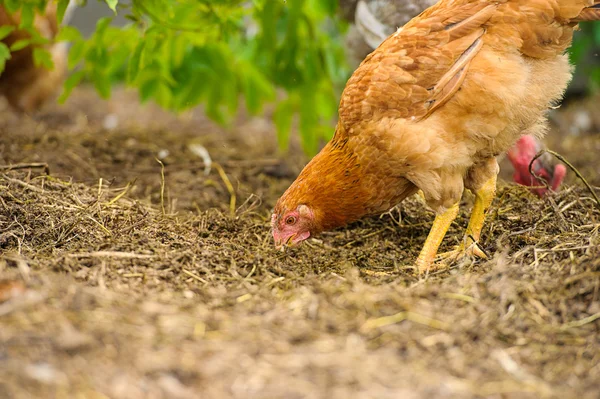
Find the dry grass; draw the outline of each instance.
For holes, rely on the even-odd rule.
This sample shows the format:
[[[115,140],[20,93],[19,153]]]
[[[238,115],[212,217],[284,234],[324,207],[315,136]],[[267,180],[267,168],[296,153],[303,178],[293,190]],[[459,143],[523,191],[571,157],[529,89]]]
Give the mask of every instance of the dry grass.
[[[273,249],[268,227],[269,209],[303,160],[279,163],[273,146],[260,140],[247,142],[248,124],[214,136],[215,127],[196,130],[199,122],[193,117],[177,126],[169,118],[169,131],[124,127],[107,133],[90,116],[83,127],[65,128],[80,115],[75,105],[69,106],[66,121],[20,121],[20,133],[7,121],[1,135],[3,163],[48,162],[50,176],[41,169],[0,170],[0,332],[0,397],[223,398],[511,398],[564,397],[596,398],[600,388],[600,211],[584,186],[572,185],[543,201],[517,186],[502,184],[488,217],[482,243],[492,260],[460,263],[449,270],[418,278],[411,266],[431,224],[431,215],[416,196],[392,212],[313,239],[306,245],[283,254]],[[208,176],[187,148],[188,142],[200,140],[223,170],[214,167]],[[469,197],[445,244],[454,244],[466,225]],[[155,153],[167,147],[163,181]],[[232,187],[237,205],[231,217]],[[599,184],[598,176],[588,176],[592,185]],[[85,104],[85,92],[77,98]]]

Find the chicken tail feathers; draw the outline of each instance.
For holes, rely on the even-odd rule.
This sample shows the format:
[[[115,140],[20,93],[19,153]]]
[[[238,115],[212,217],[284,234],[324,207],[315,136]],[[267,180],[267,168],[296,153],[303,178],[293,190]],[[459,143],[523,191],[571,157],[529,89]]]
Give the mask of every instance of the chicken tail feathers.
[[[582,12],[572,21],[575,22],[596,21],[600,21],[600,0],[595,0],[595,4],[582,10]]]

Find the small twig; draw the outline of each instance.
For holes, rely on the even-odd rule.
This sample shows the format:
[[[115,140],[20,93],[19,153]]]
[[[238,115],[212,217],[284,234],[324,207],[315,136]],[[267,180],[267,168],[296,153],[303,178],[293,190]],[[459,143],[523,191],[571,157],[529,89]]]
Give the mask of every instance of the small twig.
[[[165,167],[162,161],[161,161],[157,158],[155,158],[157,162],[161,165],[161,186],[160,197],[162,214],[165,215],[164,197],[165,185]]]
[[[595,314],[594,314],[585,318],[571,322],[564,324],[561,328],[561,330],[564,330],[572,328],[581,327],[585,325],[593,322],[598,319],[600,319],[600,312]]]
[[[246,281],[250,279],[256,270],[258,265],[254,264],[251,270],[248,274],[248,275],[244,277],[243,281]]]
[[[34,192],[45,194],[44,190],[23,181],[16,179],[11,178],[5,175],[3,177],[9,182],[17,184]]]
[[[236,194],[234,188],[221,165],[217,163],[213,163],[213,165],[217,170],[227,189],[230,195],[230,205],[229,203],[231,217],[234,218],[236,209]]]
[[[247,213],[255,209],[262,204],[262,199],[258,196],[252,193],[251,193],[249,197],[237,208],[236,213],[239,213],[246,204],[250,204],[246,210],[241,213],[243,214]],[[250,201],[255,198],[255,199],[251,204],[250,202]]]
[[[284,280],[285,280],[285,277],[277,277],[272,280],[265,285],[267,287],[269,287],[275,284]]]
[[[133,224],[126,227],[119,231],[119,234],[126,234],[133,229],[145,223],[147,221],[144,219],[142,219]]]
[[[111,205],[118,201],[120,199],[127,194],[132,184],[131,182],[128,182],[126,186],[120,194],[119,194],[111,200],[108,202],[104,204],[106,205]]]
[[[144,277],[144,274],[142,273],[125,273],[127,274],[122,274],[122,277],[127,278],[133,278],[140,277]]]
[[[96,224],[106,233],[111,236],[113,235],[112,232],[101,223],[88,214],[87,217],[87,218]]]
[[[535,249],[539,252],[554,252],[552,253],[559,252],[567,252],[577,250],[583,250],[588,249],[592,247],[592,245],[588,245],[584,246],[580,246],[565,248],[561,248],[553,247],[555,248],[546,249],[540,248],[542,249]]]
[[[565,280],[564,283],[565,285],[569,285],[575,282],[583,279],[594,278],[600,278],[600,272],[596,272],[588,271],[570,277]]]
[[[600,199],[597,195],[594,190],[582,174],[567,160],[561,155],[556,152],[547,149],[543,149],[537,153],[531,161],[529,165],[529,173],[536,178],[541,179],[536,175],[535,175],[532,169],[534,161],[535,161],[545,153],[548,153],[552,155],[569,167],[584,184],[587,188],[594,198],[599,208],[600,208]]]
[[[344,247],[348,247],[367,238],[377,235],[387,230],[387,228],[382,228],[384,229],[381,229],[363,236],[359,239],[354,240],[349,242],[344,245]]]
[[[49,168],[49,167],[47,163],[20,163],[22,164],[4,165],[0,165],[0,170],[5,171],[24,169],[43,168],[46,175],[50,175]]]
[[[464,294],[449,292],[445,293],[442,293],[441,296],[443,298],[453,299],[463,301],[469,303],[476,303],[477,301],[476,299],[470,296]]]
[[[97,202],[100,203],[100,199],[102,194],[103,180],[102,178],[99,178],[98,187],[98,191],[97,198],[98,196]]]
[[[443,330],[445,331],[449,329],[449,325],[447,323],[416,313],[408,311],[403,311],[390,316],[386,316],[366,321],[361,328],[366,331],[394,324],[397,324],[403,321],[407,320],[433,328]]]
[[[156,255],[139,254],[128,252],[104,251],[97,251],[95,252],[79,253],[69,254],[65,256],[72,258],[82,258],[105,257],[119,258],[132,259],[147,259],[154,258]]]
[[[208,281],[200,277],[194,273],[185,269],[182,269],[182,272],[194,279],[203,283],[204,284],[208,284]]]

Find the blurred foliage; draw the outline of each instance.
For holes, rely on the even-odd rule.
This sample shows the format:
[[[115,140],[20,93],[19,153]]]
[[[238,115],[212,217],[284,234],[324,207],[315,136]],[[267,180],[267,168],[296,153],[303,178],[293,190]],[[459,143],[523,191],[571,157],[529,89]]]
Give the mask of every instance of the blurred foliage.
[[[570,60],[577,68],[579,72],[588,76],[589,88],[592,92],[600,90],[600,22],[588,23],[580,23],[580,30],[575,33],[574,41],[570,51]],[[591,61],[588,57],[593,57]]]
[[[75,86],[83,80],[90,80],[103,98],[108,98],[115,83],[124,81],[127,86],[137,88],[142,101],[153,100],[166,109],[180,111],[202,104],[208,116],[224,125],[237,111],[241,94],[248,111],[253,114],[260,113],[265,103],[276,102],[274,118],[281,148],[287,148],[292,123],[297,118],[304,150],[309,154],[315,154],[322,140],[328,140],[333,133],[331,122],[335,119],[339,96],[350,72],[346,64],[343,45],[344,23],[336,14],[339,0],[132,0],[126,3],[115,0],[103,0],[112,11],[126,16],[130,23],[122,29],[111,25],[112,18],[100,19],[92,36],[85,39],[78,30],[69,26],[63,27],[55,40],[72,42],[68,57],[68,67],[72,72],[66,82],[60,101],[64,101]],[[30,32],[31,39],[17,41],[10,47],[0,42],[0,73],[11,53],[33,43],[35,47],[33,55],[36,64],[52,68],[52,58],[42,45],[49,43],[33,29],[34,13],[43,13],[48,1],[56,1],[58,17],[61,21],[71,0],[0,0],[10,12],[21,12],[20,28]],[[572,60],[576,63],[589,55],[591,49],[600,47],[600,24],[584,24],[571,51]],[[600,88],[600,68],[597,63],[584,72]],[[0,30],[0,40],[10,34],[13,28],[4,25]],[[77,4],[84,7],[87,0],[78,0]]]
[[[248,112],[255,114],[261,112],[265,103],[276,102],[274,117],[281,149],[287,148],[292,123],[297,118],[303,147],[308,154],[316,154],[320,141],[329,139],[333,133],[331,124],[336,116],[338,97],[349,74],[345,61],[343,45],[343,22],[336,17],[337,0],[132,0],[126,4],[117,0],[105,0],[106,5],[129,20],[130,24],[122,28],[111,26],[111,18],[100,19],[92,36],[86,39],[75,27],[64,26],[55,40],[72,42],[68,57],[68,67],[72,71],[59,101],[64,101],[75,86],[83,80],[90,80],[103,98],[109,98],[114,83],[122,81],[138,90],[142,101],[153,100],[166,109],[181,111],[202,103],[208,116],[220,123],[226,123],[237,111],[241,93]],[[34,12],[43,13],[48,0],[1,0],[2,4],[11,12],[20,11],[22,18],[21,28],[29,31],[33,38],[26,43],[19,43],[20,49],[30,43],[41,45],[48,43],[33,28]],[[33,54],[37,64],[51,67],[52,61],[49,52],[38,46]],[[57,12],[61,21],[70,0],[57,0]],[[0,60],[6,61],[10,56],[8,47],[0,45]],[[10,34],[5,28],[0,28],[0,36]]]

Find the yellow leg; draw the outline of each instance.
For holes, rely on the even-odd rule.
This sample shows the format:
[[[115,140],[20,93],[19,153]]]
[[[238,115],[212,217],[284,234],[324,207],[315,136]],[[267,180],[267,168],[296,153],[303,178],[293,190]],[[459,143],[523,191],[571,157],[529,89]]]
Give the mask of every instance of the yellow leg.
[[[462,242],[458,247],[451,251],[440,255],[440,256],[447,264],[457,260],[466,255],[473,255],[482,258],[486,258],[485,253],[474,244],[479,241],[485,218],[485,214],[492,202],[496,191],[496,177],[495,173],[490,179],[486,181],[480,189],[475,192],[476,197],[464,238]]]
[[[489,179],[483,185],[475,194],[476,196],[472,212],[466,232],[465,241],[467,241],[470,235],[477,243],[479,241],[485,218],[485,213],[490,206],[496,194],[496,185],[497,175],[495,174]]]
[[[417,259],[416,263],[419,273],[423,273],[429,270],[433,263],[440,245],[445,235],[451,224],[457,216],[459,208],[457,203],[442,214],[437,216],[430,231],[422,249]]]
[[[483,184],[480,189],[475,192],[475,201],[467,229],[462,245],[462,251],[464,255],[465,248],[469,248],[472,244],[479,242],[479,240],[485,219],[485,213],[492,203],[496,194],[496,173],[490,179]],[[481,258],[486,258],[485,254],[475,245],[473,248],[473,254]]]

